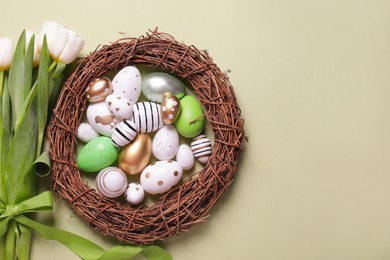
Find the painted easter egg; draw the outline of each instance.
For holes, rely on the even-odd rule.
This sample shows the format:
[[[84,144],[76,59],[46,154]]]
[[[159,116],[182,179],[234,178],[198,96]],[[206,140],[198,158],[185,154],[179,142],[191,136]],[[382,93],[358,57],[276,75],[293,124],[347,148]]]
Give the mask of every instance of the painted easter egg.
[[[185,87],[183,83],[175,77],[169,74],[160,72],[155,72],[147,75],[144,79],[142,83],[142,92],[147,99],[154,102],[161,103],[164,97],[164,93],[168,92],[176,96],[181,97],[185,95]]]
[[[113,131],[115,127],[119,121],[118,120],[115,116],[108,108],[105,102],[103,100],[102,102],[92,103],[88,106],[86,114],[87,115],[87,119],[90,125],[98,132],[103,135],[107,136],[111,136]]]
[[[77,158],[77,162],[78,166],[82,171],[87,172],[96,172],[114,163],[118,155],[117,148],[113,146],[111,138],[103,136],[94,139],[87,143],[81,150]]]
[[[134,66],[127,66],[120,70],[115,76],[112,81],[114,95],[115,94],[122,96],[129,100],[132,104],[136,103],[140,95],[141,91],[141,83],[142,81],[140,71]]]
[[[152,153],[152,143],[151,139],[147,134],[139,133],[133,141],[127,145],[122,148],[119,154],[118,159],[119,167],[123,170],[128,174],[137,174],[141,172],[148,164]]]
[[[186,144],[181,144],[179,147],[176,157],[176,161],[182,166],[183,170],[187,170],[191,169],[194,165],[194,156],[192,151],[190,147]]]
[[[203,111],[200,104],[198,100],[192,96],[186,95],[180,100],[181,106],[181,111],[178,117],[174,123],[179,134],[183,136],[188,138],[192,138],[200,134],[204,127],[204,122],[205,120],[203,115]]]
[[[98,132],[88,123],[80,123],[80,124],[77,130],[77,138],[83,142],[87,143],[88,142],[100,136]]]
[[[127,187],[126,191],[125,192],[125,198],[127,202],[132,205],[136,205],[140,203],[144,200],[145,194],[144,190],[140,184],[134,183],[130,183]]]
[[[165,93],[163,101],[161,103],[161,115],[164,124],[173,124],[179,115],[181,111],[181,107],[179,99],[175,96],[174,96],[169,93]]]
[[[114,130],[111,137],[113,144],[117,147],[121,147],[126,145],[132,141],[136,136],[138,132],[138,129],[134,122],[129,120],[124,120],[117,125]]]
[[[126,189],[127,185],[127,179],[125,173],[120,169],[116,167],[109,167],[104,169],[99,172],[96,178],[96,187],[99,193],[103,195],[108,198],[114,198],[118,197],[124,193]]]
[[[129,100],[122,96],[116,94],[112,94],[108,96],[107,96],[105,100],[107,106],[110,111],[120,120],[127,119],[131,117],[132,115],[132,109],[133,109],[132,105]]]
[[[183,173],[183,170],[180,164],[175,161],[170,160],[166,161],[158,161],[147,166],[142,172],[140,178],[141,185],[147,193],[152,194],[159,194],[167,192],[169,190],[180,181]]]
[[[171,125],[166,125],[159,129],[153,139],[152,150],[155,157],[160,160],[168,160],[173,158],[176,154],[178,150],[179,146],[179,136],[177,132],[175,127]]]
[[[163,126],[160,109],[160,104],[152,102],[140,102],[133,105],[133,111],[132,116],[130,119],[135,122],[138,128],[140,133],[147,133],[152,132],[157,130]]]
[[[195,157],[200,163],[205,164],[206,164],[209,158],[212,153],[212,146],[210,140],[204,135],[200,135],[198,136],[192,140],[191,144],[191,148],[193,153]]]
[[[86,90],[86,97],[87,99],[90,103],[99,102],[103,100],[109,95],[113,92],[113,87],[111,83],[111,80],[106,77],[100,77],[102,78],[97,78],[91,82],[88,86]]]

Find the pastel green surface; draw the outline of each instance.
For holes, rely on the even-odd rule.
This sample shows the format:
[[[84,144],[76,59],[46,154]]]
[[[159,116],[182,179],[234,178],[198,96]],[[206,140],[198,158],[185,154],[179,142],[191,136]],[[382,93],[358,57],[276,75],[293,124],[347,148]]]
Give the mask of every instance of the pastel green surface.
[[[203,131],[204,125],[205,120],[203,115],[203,111],[200,104],[198,100],[192,96],[186,95],[180,100],[181,110],[179,116],[174,123],[177,130],[180,135],[188,138],[192,138],[198,135]]]
[[[112,145],[111,138],[102,136],[92,140],[85,145],[81,150],[77,158],[77,163],[80,169],[85,172],[96,172],[112,164],[116,160],[118,153],[117,148]]]

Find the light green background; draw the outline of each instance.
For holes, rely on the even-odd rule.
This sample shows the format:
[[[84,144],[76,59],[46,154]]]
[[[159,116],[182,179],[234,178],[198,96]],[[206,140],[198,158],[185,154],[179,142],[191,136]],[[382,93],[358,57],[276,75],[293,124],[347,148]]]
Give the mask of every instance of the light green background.
[[[207,49],[222,70],[231,70],[230,77],[242,109],[246,130],[250,140],[241,158],[236,180],[217,206],[211,212],[211,220],[188,233],[168,239],[161,245],[177,259],[195,260],[204,259],[329,260],[390,259],[390,14],[390,1],[346,1],[342,0],[320,1],[280,1],[172,1],[93,1],[87,0],[69,1],[5,1],[1,0],[0,35],[11,36],[15,41],[23,28],[39,30],[44,20],[53,19],[75,30],[86,39],[85,54],[95,49],[98,44],[111,42],[121,37],[118,31],[138,36],[158,26],[161,31],[168,32],[188,44],[193,44],[200,49]],[[58,201],[54,213],[40,215],[40,219],[58,227],[83,235],[106,247],[113,242],[100,236],[74,214],[65,203]],[[78,259],[71,252],[60,244],[34,237],[31,259]]]

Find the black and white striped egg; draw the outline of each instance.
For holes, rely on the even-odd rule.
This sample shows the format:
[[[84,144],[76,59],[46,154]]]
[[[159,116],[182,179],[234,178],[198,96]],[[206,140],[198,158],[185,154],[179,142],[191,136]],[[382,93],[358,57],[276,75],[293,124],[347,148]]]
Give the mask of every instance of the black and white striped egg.
[[[161,116],[161,105],[153,102],[139,102],[133,105],[133,111],[131,119],[136,125],[138,128],[139,132],[143,133],[147,133],[159,130],[163,126],[163,122]]]
[[[209,138],[202,134],[192,139],[191,145],[191,149],[193,153],[195,158],[202,164],[206,164],[209,158],[212,153],[212,146]]]
[[[130,143],[136,136],[138,132],[138,128],[136,124],[132,121],[128,120],[123,120],[125,121],[120,122],[115,128],[112,134],[111,138],[113,145],[117,147],[121,147],[126,145]]]
[[[114,198],[118,197],[124,193],[127,187],[127,179],[125,174],[120,168],[114,167],[107,167],[99,172],[96,178],[96,187],[99,193],[103,195],[108,198]]]

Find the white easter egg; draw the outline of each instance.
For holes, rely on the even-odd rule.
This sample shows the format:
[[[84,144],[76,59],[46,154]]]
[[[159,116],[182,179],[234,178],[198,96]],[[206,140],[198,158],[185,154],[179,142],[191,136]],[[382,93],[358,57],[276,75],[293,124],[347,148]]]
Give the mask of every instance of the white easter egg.
[[[159,129],[153,139],[152,147],[152,151],[155,157],[160,160],[168,160],[173,158],[176,154],[179,148],[179,137],[178,133],[176,129],[173,125],[165,125],[160,129]]]
[[[136,67],[132,66],[127,66],[120,70],[115,76],[112,81],[113,91],[114,94],[120,95],[128,99],[132,104],[136,103],[140,95],[141,91],[141,85],[142,81],[140,71]]]
[[[124,195],[127,202],[128,202],[132,205],[136,205],[140,203],[144,200],[144,196],[145,196],[144,190],[140,184],[134,183],[130,183],[127,187],[127,188]]]
[[[155,103],[151,102],[139,102],[133,105],[133,111],[131,119],[138,126],[139,132],[144,133],[148,133],[157,130],[163,126],[163,122],[161,116],[161,108],[160,104]]]
[[[96,178],[96,187],[99,193],[103,195],[108,198],[115,198],[119,196],[125,192],[127,185],[127,179],[125,174],[120,168],[114,167],[107,167],[99,172]]]
[[[117,124],[118,124],[118,120],[115,116],[108,108],[105,101],[101,101],[103,102],[92,103],[88,106],[87,111],[87,118],[89,123],[95,130],[103,135],[107,136],[111,136],[112,132]]]
[[[176,161],[182,166],[183,170],[187,170],[191,169],[194,165],[194,161],[195,161],[193,153],[190,147],[186,144],[181,144],[178,149],[178,151],[176,157]]]
[[[98,132],[88,123],[81,123],[78,128],[77,131],[77,138],[83,142],[87,143],[87,142],[100,136]]]
[[[169,160],[167,161],[158,161],[147,166],[142,172],[140,178],[141,185],[147,193],[154,194],[160,194],[166,192],[179,182],[183,174],[183,170],[180,164],[175,161]]]
[[[120,120],[127,119],[131,117],[132,115],[132,108],[133,110],[132,104],[128,99],[122,96],[116,94],[112,94],[108,96],[107,96],[105,100],[107,106],[110,111]]]
[[[193,153],[195,157],[200,163],[205,164],[206,164],[209,158],[212,153],[212,146],[210,140],[204,135],[200,135],[192,139],[191,146],[191,148]]]
[[[138,132],[138,128],[133,121],[127,120],[125,120],[119,123],[118,123],[113,132],[111,138],[114,145],[114,146],[121,147],[126,145],[132,141],[136,136]]]

